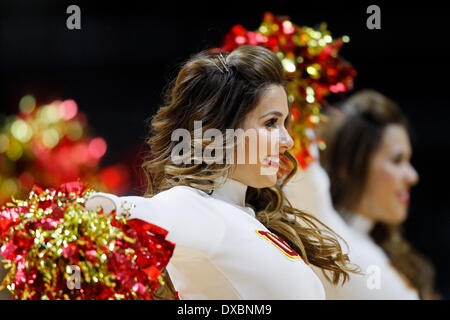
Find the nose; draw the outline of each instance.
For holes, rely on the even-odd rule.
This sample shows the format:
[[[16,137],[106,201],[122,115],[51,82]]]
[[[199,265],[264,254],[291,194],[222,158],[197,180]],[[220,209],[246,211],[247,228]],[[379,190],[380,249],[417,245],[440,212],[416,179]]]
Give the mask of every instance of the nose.
[[[419,174],[411,164],[408,164],[407,172],[407,176],[406,174],[408,184],[412,186],[417,184],[419,181]]]
[[[286,128],[283,127],[280,131],[280,149],[281,153],[283,153],[288,150],[292,148],[294,144],[292,137],[291,137],[286,129]]]

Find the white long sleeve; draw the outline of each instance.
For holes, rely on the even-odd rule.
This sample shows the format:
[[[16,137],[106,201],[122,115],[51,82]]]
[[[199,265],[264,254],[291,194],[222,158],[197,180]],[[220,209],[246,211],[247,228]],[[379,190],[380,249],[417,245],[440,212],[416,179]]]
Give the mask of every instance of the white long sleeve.
[[[255,217],[254,211],[250,208],[242,206],[247,186],[230,179],[211,196],[197,189],[185,186],[177,186],[158,194],[151,198],[135,197],[117,197],[111,194],[99,193],[93,195],[88,202],[91,209],[101,202],[107,206],[114,203],[120,214],[122,205],[126,200],[125,206],[134,205],[129,211],[130,219],[137,218],[157,225],[169,231],[167,239],[177,244],[167,269],[175,287],[182,299],[325,299],[325,294],[322,284],[311,268],[303,261],[297,253],[290,252],[288,245],[272,234]]]

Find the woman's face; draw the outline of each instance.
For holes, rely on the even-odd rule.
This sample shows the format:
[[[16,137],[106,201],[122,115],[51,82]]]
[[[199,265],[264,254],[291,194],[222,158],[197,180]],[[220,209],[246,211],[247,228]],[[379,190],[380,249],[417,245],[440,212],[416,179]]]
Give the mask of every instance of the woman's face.
[[[381,143],[370,162],[367,184],[360,203],[359,213],[363,214],[375,222],[381,222],[393,225],[400,224],[406,219],[410,196],[410,188],[417,183],[419,178],[417,173],[410,163],[411,151],[411,146],[407,132],[402,125],[392,124],[387,126],[384,130]]]
[[[244,145],[240,145],[245,151],[245,161],[236,161],[230,177],[246,185],[256,188],[261,188],[275,186],[277,179],[277,174],[279,167],[279,154],[285,152],[293,146],[293,141],[287,131],[286,126],[289,116],[289,110],[286,93],[283,87],[278,85],[271,85],[265,91],[256,107],[246,115],[242,125],[245,135]],[[239,145],[236,152],[239,155]],[[249,138],[254,134],[254,139]]]

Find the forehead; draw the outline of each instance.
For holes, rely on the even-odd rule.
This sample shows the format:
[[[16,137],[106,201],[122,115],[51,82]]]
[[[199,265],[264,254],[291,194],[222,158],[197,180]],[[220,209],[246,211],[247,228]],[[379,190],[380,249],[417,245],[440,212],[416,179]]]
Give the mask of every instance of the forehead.
[[[256,115],[261,115],[266,113],[270,111],[276,111],[280,112],[284,115],[287,115],[289,113],[289,109],[287,100],[287,96],[285,90],[282,86],[278,85],[271,85],[266,89],[262,95],[258,104],[254,110]]]
[[[383,131],[382,139],[380,149],[387,152],[393,152],[397,151],[400,152],[411,153],[411,147],[409,138],[408,134],[406,130],[403,126],[396,124],[391,124],[386,127]]]

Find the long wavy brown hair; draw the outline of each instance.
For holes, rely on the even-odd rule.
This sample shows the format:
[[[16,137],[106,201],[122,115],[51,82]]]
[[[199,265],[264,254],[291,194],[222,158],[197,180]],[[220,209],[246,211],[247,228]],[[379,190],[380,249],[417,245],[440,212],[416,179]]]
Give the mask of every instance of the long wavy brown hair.
[[[170,155],[178,142],[171,139],[173,131],[181,128],[187,130],[194,137],[194,121],[202,121],[202,130],[216,128],[225,136],[226,129],[235,129],[240,128],[246,115],[256,106],[267,88],[272,85],[285,86],[285,77],[283,68],[277,56],[269,50],[258,46],[242,46],[229,53],[222,53],[226,64],[221,62],[218,54],[206,50],[192,56],[181,67],[176,78],[167,87],[163,104],[152,118],[150,125],[151,129],[148,144],[150,149],[148,157],[142,165],[148,179],[148,186],[145,196],[149,197],[178,185],[185,185],[205,191],[209,194],[229,177],[233,166],[228,163],[175,163]],[[327,279],[335,284],[348,280],[348,272],[353,272],[357,269],[349,264],[348,257],[343,253],[336,235],[333,231],[312,216],[292,207],[280,189],[291,178],[297,169],[297,162],[287,151],[284,156],[291,162],[293,169],[288,176],[273,187],[260,189],[249,187],[246,196],[246,204],[255,210],[257,219],[263,223],[269,230],[285,239],[303,258],[313,265],[321,268]],[[201,138],[201,141],[191,140],[192,155],[195,146],[202,146],[202,150],[212,141]],[[223,148],[230,146],[224,143]],[[224,142],[230,142],[225,137]]]
[[[319,131],[326,141],[327,147],[321,154],[321,163],[330,177],[330,191],[334,207],[341,213],[352,212],[362,197],[367,183],[370,161],[381,143],[383,132],[388,124],[398,124],[409,130],[409,124],[396,103],[376,91],[365,89],[351,96],[339,108],[342,112],[330,116],[328,121]],[[438,297],[434,290],[434,271],[432,263],[420,253],[415,250],[402,234],[401,226],[394,226],[381,223],[376,223],[370,234],[374,241],[385,251],[394,267],[405,279],[407,283],[417,289],[422,299],[433,299]]]

